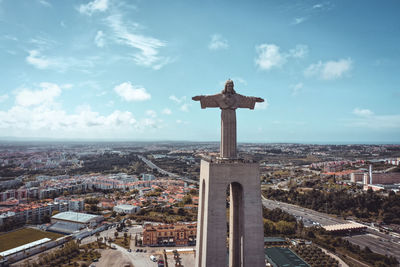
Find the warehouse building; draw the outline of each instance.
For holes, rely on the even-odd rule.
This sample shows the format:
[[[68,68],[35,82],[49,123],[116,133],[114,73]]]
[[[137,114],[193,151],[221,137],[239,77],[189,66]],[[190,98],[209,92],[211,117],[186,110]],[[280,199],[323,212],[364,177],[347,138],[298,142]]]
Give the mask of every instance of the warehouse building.
[[[70,234],[80,230],[86,227],[90,227],[92,228],[98,225],[102,221],[104,220],[103,216],[74,212],[69,211],[67,212],[62,212],[55,215],[51,217],[51,221],[52,225],[47,229],[50,231],[62,233],[66,234]]]

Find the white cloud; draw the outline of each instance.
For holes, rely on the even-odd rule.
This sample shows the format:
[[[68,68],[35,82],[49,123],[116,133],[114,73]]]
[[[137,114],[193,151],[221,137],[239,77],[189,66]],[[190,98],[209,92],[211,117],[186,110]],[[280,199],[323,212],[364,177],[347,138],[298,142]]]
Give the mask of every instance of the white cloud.
[[[303,87],[304,86],[303,83],[300,82],[296,84],[291,86],[292,90],[292,96],[294,96],[298,95],[299,92]]]
[[[268,108],[269,104],[267,100],[263,101],[265,102],[257,102],[255,105],[255,109],[258,110],[264,110]]]
[[[349,58],[347,59],[341,59],[337,61],[329,61],[324,63],[320,61],[318,63],[312,64],[304,71],[304,75],[308,77],[314,76],[318,76],[320,78],[324,80],[330,80],[337,79],[342,77],[346,74],[349,73],[352,68],[353,63],[351,59]]]
[[[169,115],[173,114],[172,113],[172,111],[170,109],[166,108],[164,110],[163,108],[162,114]]]
[[[166,46],[166,42],[159,40],[155,38],[133,33],[130,25],[125,25],[122,20],[122,16],[119,14],[115,14],[108,17],[107,20],[114,33],[114,38],[117,43],[123,44],[140,50],[140,52],[134,54],[133,59],[136,64],[147,67],[151,67],[157,70],[161,68],[172,61],[170,58],[166,57],[159,56],[159,49]]]
[[[83,14],[89,15],[90,16],[94,13],[98,11],[99,12],[103,12],[107,10],[108,8],[108,0],[95,0],[86,4],[83,4],[79,6],[78,11]]]
[[[61,72],[63,72],[73,67],[77,70],[84,71],[88,68],[93,67],[93,64],[91,60],[83,59],[68,58],[58,57],[49,57],[41,54],[40,50],[32,50],[28,51],[29,54],[26,58],[27,63],[30,64],[39,69],[49,69]]]
[[[365,128],[377,130],[400,129],[400,114],[388,115],[377,115],[369,109],[365,109],[355,108],[352,113],[357,116],[356,118],[347,120],[347,126],[352,127]]]
[[[104,33],[100,30],[98,31],[97,31],[94,41],[96,45],[97,46],[101,48],[102,46],[103,48],[105,44]]]
[[[116,93],[126,101],[142,101],[149,100],[152,96],[147,92],[145,88],[138,86],[134,86],[129,82],[125,82],[115,87],[114,90]]]
[[[256,52],[258,53],[258,57],[256,59],[256,65],[258,65],[260,69],[265,70],[269,70],[274,67],[280,67],[286,63],[286,57],[279,52],[280,48],[277,46],[273,44],[263,44],[256,47]]]
[[[186,112],[190,111],[189,110],[189,106],[191,106],[187,103],[186,103],[182,105],[181,104],[180,110]]]
[[[43,5],[43,6],[50,7],[51,5],[48,1],[44,0],[39,0],[39,3]]]
[[[147,115],[153,118],[157,117],[157,113],[153,110],[147,110],[146,112],[146,116]]]
[[[219,34],[214,34],[211,36],[211,40],[208,46],[209,49],[211,50],[215,50],[226,49],[229,47],[228,42],[228,41]]]
[[[314,9],[318,9],[323,7],[323,4],[315,4],[315,6],[314,4],[312,8]]]
[[[5,95],[0,95],[0,103],[5,101],[9,98],[8,94],[3,94]]]
[[[240,77],[233,77],[232,79],[236,85],[237,81],[238,82],[244,85],[247,85],[247,81],[244,79]],[[223,86],[225,83],[224,81]]]
[[[169,95],[169,99],[179,104],[185,101],[186,101],[186,96],[184,96],[180,98],[176,97],[175,95],[171,95],[170,97]]]
[[[292,25],[296,25],[300,24],[305,21],[308,20],[304,17],[300,17],[298,18],[294,18],[293,23],[292,21]]]
[[[60,63],[51,59],[40,56],[40,52],[36,50],[31,50],[30,49],[29,54],[26,59],[27,62],[35,67],[39,69],[46,69],[52,67],[58,67]]]
[[[290,50],[289,52],[289,56],[295,58],[303,58],[307,56],[308,52],[308,45],[298,44],[295,48]]]
[[[255,62],[258,67],[263,70],[269,70],[275,67],[281,67],[287,63],[288,59],[293,58],[304,58],[308,53],[308,45],[299,44],[293,49],[289,50],[289,52],[285,53],[280,52],[280,47],[274,44],[262,44],[257,46],[256,47],[257,56]]]
[[[60,107],[62,106],[56,103],[57,98],[60,96],[61,92],[60,86],[56,84],[43,82],[38,90],[29,89],[17,90],[15,105],[8,110],[0,110],[0,132],[2,136],[39,137],[47,137],[56,136],[60,138],[100,138],[105,137],[109,138],[122,137],[127,138],[132,137],[132,134],[140,132],[150,128],[160,128],[159,124],[160,120],[156,121],[152,119],[143,119],[137,120],[131,112],[116,110],[104,115],[92,110],[89,105],[78,106],[73,113],[68,113]],[[120,128],[120,132],[115,130]]]
[[[61,93],[61,88],[56,84],[42,82],[44,83],[40,83],[41,90],[36,90],[24,89],[18,92],[16,96],[16,104],[22,106],[27,107],[31,106],[38,105],[53,103],[54,99],[60,95]]]
[[[358,116],[372,116],[374,114],[371,110],[367,109],[364,109],[356,108],[353,110],[353,114],[357,115]]]
[[[186,96],[183,96],[179,98],[174,95],[170,95],[172,96],[168,96],[170,97],[168,98],[174,102],[179,105],[179,109],[182,111],[187,112],[189,111],[189,107],[192,105],[186,102],[187,100]]]

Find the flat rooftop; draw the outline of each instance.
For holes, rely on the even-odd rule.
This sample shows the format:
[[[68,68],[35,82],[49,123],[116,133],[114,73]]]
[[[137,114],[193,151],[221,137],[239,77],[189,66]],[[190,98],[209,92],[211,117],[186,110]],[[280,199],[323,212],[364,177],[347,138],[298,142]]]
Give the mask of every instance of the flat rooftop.
[[[330,232],[339,231],[354,230],[358,230],[366,228],[366,226],[358,223],[352,222],[351,223],[343,224],[338,224],[325,226],[321,226],[327,231]]]
[[[288,248],[282,247],[272,247],[270,248],[265,248],[265,257],[272,266],[277,267],[285,266],[286,267],[312,267],[309,265],[304,261]]]
[[[98,215],[94,215],[90,214],[80,213],[68,211],[69,212],[62,212],[52,216],[52,219],[55,219],[67,221],[81,223],[87,223],[93,219],[100,217],[102,217]]]
[[[19,246],[12,249],[7,250],[0,253],[0,256],[5,257],[21,251],[40,245],[47,242],[51,241],[51,239],[49,238],[42,238],[44,239],[37,240],[24,245]]]

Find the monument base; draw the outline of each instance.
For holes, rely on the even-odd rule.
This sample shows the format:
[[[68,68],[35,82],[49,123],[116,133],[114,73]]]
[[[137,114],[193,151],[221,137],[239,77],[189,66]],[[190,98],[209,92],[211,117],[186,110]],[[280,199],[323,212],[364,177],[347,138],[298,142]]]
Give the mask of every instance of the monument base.
[[[198,218],[196,254],[196,267],[220,267],[227,266],[227,229],[226,206],[226,191],[229,185],[230,192],[229,245],[229,267],[260,267],[265,266],[263,243],[264,236],[263,231],[262,210],[260,180],[258,163],[249,163],[242,160],[234,160],[216,159],[204,160],[201,161],[200,174],[200,200],[198,212]]]

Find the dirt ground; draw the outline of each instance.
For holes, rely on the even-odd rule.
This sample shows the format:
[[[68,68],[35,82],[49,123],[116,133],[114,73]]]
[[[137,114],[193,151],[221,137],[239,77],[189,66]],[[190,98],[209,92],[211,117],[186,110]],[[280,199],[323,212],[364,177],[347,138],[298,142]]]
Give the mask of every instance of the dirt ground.
[[[122,253],[123,252],[116,250],[108,249],[106,250],[101,250],[101,257],[98,262],[97,262],[93,264],[97,267],[107,267],[114,266],[123,267],[128,266],[132,267],[133,265],[130,258]],[[141,266],[136,266],[139,267]]]

